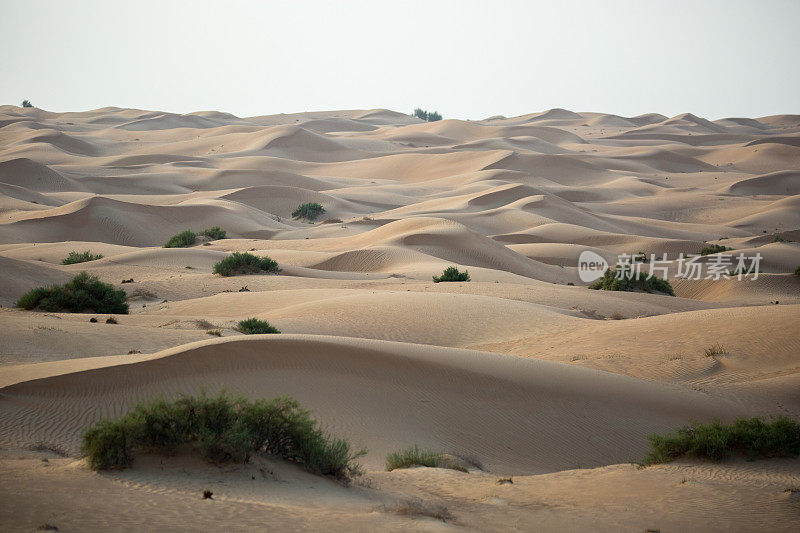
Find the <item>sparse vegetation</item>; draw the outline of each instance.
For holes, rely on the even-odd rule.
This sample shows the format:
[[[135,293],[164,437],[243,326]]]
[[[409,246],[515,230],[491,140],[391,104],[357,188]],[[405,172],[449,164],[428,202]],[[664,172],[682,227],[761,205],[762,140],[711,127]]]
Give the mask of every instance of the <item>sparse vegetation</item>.
[[[159,296],[155,293],[145,288],[137,287],[130,292],[129,297],[132,298],[155,299],[159,299]]]
[[[400,468],[408,468],[414,466],[438,467],[444,453],[420,449],[417,444],[400,451],[388,454],[386,460],[386,470],[391,471]]]
[[[800,277],[800,266],[797,266],[794,271],[794,275]]]
[[[704,349],[704,353],[706,357],[710,357],[720,355],[724,355],[728,353],[727,349],[722,345],[718,343],[710,346]]]
[[[420,108],[415,108],[413,114],[415,116],[420,119],[428,122],[432,122],[442,120],[442,115],[436,111],[429,112]]]
[[[741,454],[750,459],[776,457],[793,457],[800,454],[800,424],[790,418],[781,416],[769,423],[757,418],[739,418],[729,425],[722,424],[717,418],[708,424],[694,423],[689,426],[685,426],[668,435],[648,435],[651,450],[644,460],[644,464],[664,463],[681,457],[702,458],[718,461],[724,460],[734,454]]]
[[[607,269],[602,277],[588,285],[588,289],[597,290],[622,291],[632,291],[641,290],[650,293],[658,292],[674,296],[674,291],[671,285],[667,280],[654,276],[648,275],[642,272],[631,273],[629,276],[625,270],[619,277],[614,269]]]
[[[213,240],[220,240],[226,238],[226,230],[221,229],[219,226],[215,226],[204,230],[199,235],[205,236]]]
[[[278,329],[272,326],[266,321],[255,318],[248,318],[250,319],[243,320],[238,323],[235,329],[241,333],[246,334],[277,334],[281,332]]]
[[[731,250],[733,249],[723,245],[713,244],[709,244],[711,245],[701,248],[700,255],[702,256],[719,253]]]
[[[107,324],[118,324],[118,322],[113,316],[107,318],[106,321]]]
[[[295,219],[306,219],[311,221],[315,220],[326,211],[321,204],[314,202],[300,204],[292,213],[292,217]]]
[[[455,266],[451,266],[446,268],[440,276],[433,276],[433,280],[435,283],[444,282],[453,282],[470,281],[470,277],[467,270],[460,272]]]
[[[216,263],[213,267],[212,272],[224,277],[243,274],[276,273],[280,271],[277,262],[268,257],[259,257],[247,252],[234,252],[229,256]]]
[[[791,242],[779,235],[775,235],[771,243],[787,242]]]
[[[66,258],[62,260],[62,265],[67,265],[80,263],[92,261],[100,259],[104,257],[102,254],[93,255],[89,250],[82,252],[71,251]]]
[[[186,230],[182,232],[173,236],[169,240],[164,246],[166,248],[187,247],[195,244],[197,238],[197,234],[190,230]]]
[[[87,428],[82,437],[82,453],[87,457],[90,467],[97,470],[123,468],[132,464],[134,453],[141,450],[156,451],[173,454],[182,446],[189,445],[210,461],[218,463],[230,462],[245,463],[256,453],[271,454],[302,465],[311,472],[344,480],[360,473],[357,459],[367,451],[353,452],[348,441],[332,437],[321,430],[317,422],[292,398],[280,397],[269,401],[262,399],[251,402],[242,397],[232,397],[224,392],[213,398],[203,394],[198,397],[185,396],[171,402],[162,398],[136,405],[129,413],[118,419],[104,419]]]
[[[466,463],[477,467],[477,462],[463,459],[452,455],[430,450],[425,450],[420,448],[416,444],[405,449],[388,454],[386,458],[386,469],[389,471],[402,468],[408,468],[416,466],[421,466],[435,468],[445,468],[467,473]]]
[[[221,337],[222,335],[222,333],[220,329],[209,329],[211,330],[207,330],[206,333],[213,336]]]
[[[21,106],[24,108],[30,108],[34,107],[32,103],[28,100],[26,99],[22,101]]]
[[[418,498],[413,498],[401,502],[394,506],[385,509],[401,515],[412,516],[421,516],[433,518],[446,522],[453,519],[453,515],[449,511],[446,506],[429,501],[425,501]]]
[[[54,285],[47,287],[40,287],[33,289],[21,297],[17,302],[17,306],[27,310],[39,309],[51,312],[69,312],[78,313],[82,312],[127,314],[129,310],[125,291],[116,288],[112,285],[100,281],[98,277],[90,275],[83,270],[70,281],[63,285]]]

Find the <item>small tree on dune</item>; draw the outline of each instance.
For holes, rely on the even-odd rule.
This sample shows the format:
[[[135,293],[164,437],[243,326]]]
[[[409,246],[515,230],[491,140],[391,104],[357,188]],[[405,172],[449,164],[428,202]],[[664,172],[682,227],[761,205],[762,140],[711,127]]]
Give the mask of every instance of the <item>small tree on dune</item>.
[[[32,103],[29,100],[25,99],[27,100],[23,100],[21,105],[22,105],[23,108],[31,108],[33,107]]]
[[[420,119],[425,121],[430,122],[438,121],[442,119],[442,115],[436,111],[429,112],[420,108],[415,108],[413,115]]]

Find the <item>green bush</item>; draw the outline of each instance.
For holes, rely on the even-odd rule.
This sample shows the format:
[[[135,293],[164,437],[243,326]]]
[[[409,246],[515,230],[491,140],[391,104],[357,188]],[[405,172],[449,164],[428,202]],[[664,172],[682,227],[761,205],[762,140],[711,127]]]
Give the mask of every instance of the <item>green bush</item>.
[[[610,268],[605,271],[602,277],[588,285],[588,289],[597,290],[622,291],[629,291],[642,290],[649,293],[658,292],[674,296],[674,291],[670,284],[667,280],[654,276],[648,275],[640,271],[628,276],[627,271],[630,267],[623,266],[623,275],[619,278],[616,271]]]
[[[794,275],[796,276],[800,276],[800,266],[798,266],[794,271]]]
[[[468,473],[469,471],[464,464],[470,464],[476,466],[476,462],[467,460],[441,452],[420,449],[416,444],[407,448],[397,452],[389,453],[386,458],[386,470],[391,471],[397,469],[421,466],[435,468],[446,468]]]
[[[190,246],[196,242],[197,235],[191,230],[187,230],[173,236],[169,240],[164,246],[165,248],[169,248],[186,247]]]
[[[386,460],[386,469],[390,471],[401,468],[408,468],[414,466],[438,467],[443,457],[443,453],[420,449],[416,444],[401,451],[388,454]]]
[[[104,257],[102,254],[93,255],[89,250],[82,252],[71,251],[66,258],[62,260],[62,265],[67,265],[86,262],[92,261],[100,259]]]
[[[445,269],[439,277],[433,275],[433,280],[435,283],[444,282],[453,282],[470,281],[470,277],[467,270],[460,272],[454,265]]]
[[[429,112],[420,108],[415,108],[413,115],[422,120],[430,122],[438,121],[442,119],[442,115],[435,111]]]
[[[800,455],[800,424],[787,417],[781,416],[768,423],[758,418],[739,418],[730,425],[725,425],[716,419],[708,424],[693,423],[689,426],[685,426],[668,435],[648,435],[651,450],[644,460],[644,464],[663,463],[682,457],[705,458],[714,461],[720,461],[729,457],[733,454],[741,454],[750,459],[774,457],[790,457]]]
[[[317,422],[291,398],[280,397],[269,401],[262,399],[251,402],[242,397],[233,398],[224,392],[213,398],[203,394],[198,397],[184,396],[172,402],[161,399],[139,404],[123,417],[115,420],[102,420],[86,429],[82,438],[82,453],[87,457],[90,467],[97,470],[121,468],[131,465],[135,451],[158,451],[174,455],[182,445],[189,445],[208,460],[219,463],[228,462],[245,463],[256,453],[272,454],[302,465],[311,472],[344,480],[361,472],[356,459],[365,454],[366,450],[352,452],[348,441],[333,438],[321,430]]]
[[[23,100],[21,106],[24,108],[31,108],[33,107],[32,103],[29,100],[25,99],[27,100]]]
[[[250,318],[237,323],[236,330],[244,334],[276,334],[281,332],[278,329],[272,326],[266,321],[260,320],[256,318]]]
[[[296,219],[301,219],[314,220],[326,211],[321,204],[315,202],[300,204],[292,213],[292,217]]]
[[[204,230],[199,234],[208,237],[213,240],[220,240],[226,238],[226,230],[222,230],[219,226],[215,226]]]
[[[125,290],[115,289],[113,285],[102,282],[95,276],[91,276],[83,270],[70,281],[63,285],[53,285],[49,287],[40,287],[33,289],[21,297],[17,302],[17,306],[27,310],[38,309],[51,312],[90,312],[108,314],[127,314],[129,310]]]
[[[277,262],[268,257],[259,257],[247,252],[235,252],[216,263],[213,267],[213,273],[218,274],[225,277],[240,274],[255,274],[263,272],[272,273],[276,273],[280,271]]]
[[[719,253],[731,250],[733,249],[722,245],[714,244],[710,245],[702,248],[699,254],[702,256]]]

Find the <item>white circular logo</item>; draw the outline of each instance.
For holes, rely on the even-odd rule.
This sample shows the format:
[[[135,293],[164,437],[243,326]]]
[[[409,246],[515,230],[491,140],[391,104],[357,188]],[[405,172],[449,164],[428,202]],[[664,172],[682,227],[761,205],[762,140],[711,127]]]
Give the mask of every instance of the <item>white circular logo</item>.
[[[579,277],[583,282],[588,283],[596,280],[603,276],[604,272],[608,269],[608,263],[601,255],[589,250],[584,250],[580,255],[578,261],[578,271]]]

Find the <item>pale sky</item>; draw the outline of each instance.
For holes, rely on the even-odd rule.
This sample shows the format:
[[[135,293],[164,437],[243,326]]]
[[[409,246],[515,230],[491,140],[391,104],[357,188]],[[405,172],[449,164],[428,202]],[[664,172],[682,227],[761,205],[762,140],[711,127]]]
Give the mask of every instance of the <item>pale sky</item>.
[[[557,107],[630,116],[654,111],[671,116],[687,111],[712,119],[734,116],[752,117],[800,111],[800,0],[655,1],[490,1],[480,2],[324,1],[78,1],[0,0],[0,104],[18,104],[26,98],[39,108],[55,111],[77,111],[113,106],[181,112],[216,110],[247,116],[320,110],[386,108],[409,113],[417,106],[441,112],[445,118],[478,119],[498,114],[513,116]]]

